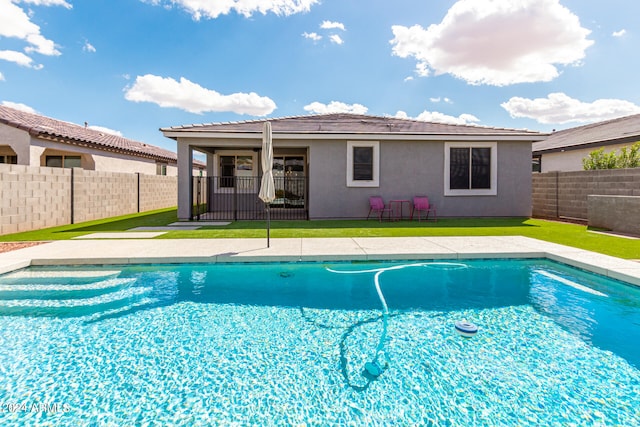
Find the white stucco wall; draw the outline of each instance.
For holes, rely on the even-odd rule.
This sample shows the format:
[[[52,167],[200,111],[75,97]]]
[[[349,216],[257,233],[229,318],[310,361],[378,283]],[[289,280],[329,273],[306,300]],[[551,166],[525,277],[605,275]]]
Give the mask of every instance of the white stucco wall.
[[[559,152],[547,153],[543,153],[541,159],[541,172],[566,171],[579,171],[583,170],[583,165],[582,160],[590,155],[588,154],[597,149],[592,147],[583,149],[569,150]],[[621,148],[630,146],[632,144],[618,144],[605,147],[605,152],[617,151]]]
[[[18,164],[28,165],[28,159],[30,158],[29,147],[30,136],[26,131],[18,129],[17,128],[0,123],[0,146],[8,146],[18,155]]]
[[[82,155],[82,168],[86,170],[126,173],[139,173],[151,175],[157,175],[156,160],[147,158],[116,153],[97,149],[50,141],[32,137],[27,131],[0,123],[0,146],[8,146],[18,155],[18,164],[26,165],[34,167],[45,166],[45,155]],[[177,176],[177,164],[167,164],[167,176]]]

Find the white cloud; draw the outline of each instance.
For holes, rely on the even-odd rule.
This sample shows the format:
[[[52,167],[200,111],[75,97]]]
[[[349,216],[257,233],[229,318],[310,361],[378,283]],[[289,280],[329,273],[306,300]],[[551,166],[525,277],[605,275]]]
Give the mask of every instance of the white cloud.
[[[403,58],[413,57],[417,60],[416,71],[419,76],[448,73],[471,84],[485,84],[499,86],[525,82],[549,81],[560,75],[556,65],[576,64],[585,57],[585,50],[594,42],[586,38],[591,32],[581,26],[578,17],[556,0],[460,0],[450,8],[442,21],[425,29],[418,25],[407,27],[397,25],[392,27],[394,37],[391,41],[393,54]]]
[[[226,15],[233,11],[246,17],[250,17],[257,12],[263,14],[271,13],[278,15],[288,16],[299,13],[309,12],[312,6],[320,2],[317,0],[213,0],[209,1],[203,0],[143,0],[141,1],[155,5],[161,5],[167,8],[175,4],[180,6],[192,15],[195,20],[199,20],[202,18],[214,19],[221,15]]]
[[[342,45],[344,42],[340,36],[336,34],[334,34],[329,37],[329,38],[333,44],[334,43],[340,45]]]
[[[326,30],[339,29],[343,31],[346,31],[344,24],[337,22],[333,22],[325,20],[321,23],[320,28]],[[335,44],[340,45],[344,44],[344,40],[340,36],[336,34],[332,34],[328,36],[328,37],[331,42]],[[302,34],[306,38],[312,39],[316,42],[320,41],[323,37],[315,32],[309,33],[306,32]]]
[[[9,37],[15,37],[21,39],[26,39],[27,35],[39,33],[39,27],[35,24],[31,22],[29,16],[18,6],[10,0],[0,0],[0,36]]]
[[[110,134],[123,137],[123,134],[119,131],[104,127],[100,126],[94,126],[92,125],[87,127],[90,129],[95,130],[99,132]]]
[[[3,101],[1,105],[12,108],[29,113],[36,114],[36,110],[29,106],[25,104],[12,102],[8,101]]]
[[[5,78],[3,74],[2,73],[1,71],[0,74],[0,81],[5,81]]]
[[[336,101],[332,101],[328,104],[324,104],[319,102],[314,102],[303,107],[305,111],[307,111],[316,114],[345,113],[360,114],[367,114],[368,108],[360,104],[347,104],[340,102]]]
[[[433,103],[435,103],[444,102],[448,104],[452,104],[453,102],[450,98],[446,97],[442,98],[443,97],[431,97],[433,98],[429,98],[429,101]]]
[[[448,124],[465,125],[474,125],[481,120],[470,114],[461,114],[460,116],[456,117],[437,112],[430,112],[425,110],[416,117],[411,119],[422,121]],[[394,117],[398,118],[406,119],[410,118],[405,111],[398,111]]]
[[[621,29],[621,30],[613,32],[612,35],[614,37],[622,37],[627,34],[625,29]]]
[[[4,51],[0,51],[0,60],[3,60],[15,63],[21,66],[28,67],[32,67],[33,59],[21,52],[6,50],[2,50]]]
[[[545,98],[530,99],[519,97],[513,97],[500,105],[514,118],[531,118],[542,124],[562,124],[574,122],[585,123],[598,122],[628,115],[640,113],[640,107],[628,101],[617,99],[601,99],[588,103],[574,99],[563,93],[551,93]]]
[[[27,46],[25,49],[26,52],[33,52],[49,56],[57,56],[62,55],[60,51],[56,49],[56,44],[52,41],[47,39],[39,34],[29,34],[26,39],[32,46]]]
[[[40,34],[40,27],[32,22],[30,17],[26,14],[24,10],[10,0],[0,0],[0,37],[16,38],[24,41],[30,44],[24,49],[28,53],[33,52],[51,56],[57,56],[61,54],[56,48],[55,43]],[[66,2],[53,0],[31,0],[26,2],[43,6],[53,5],[67,5],[70,7]]]
[[[322,36],[321,36],[314,32],[310,33],[305,32],[301,35],[303,35],[303,37],[310,39],[317,42],[318,41],[322,39]]]
[[[320,28],[325,29],[339,29],[343,31],[346,31],[344,24],[339,22],[335,22],[327,21],[326,20],[321,23]]]
[[[85,41],[85,43],[83,46],[83,51],[91,53],[95,53],[96,52],[96,48],[90,43],[87,41]]]
[[[64,0],[17,0],[16,3],[21,3],[32,4],[38,6],[62,6],[68,9],[72,9],[72,5],[67,2]]]
[[[151,102],[163,107],[172,107],[198,114],[206,112],[233,112],[239,114],[247,114],[257,116],[262,116],[272,113],[276,108],[276,104],[270,98],[260,96],[255,93],[236,93],[228,95],[223,95],[213,90],[207,89],[182,77],[177,81],[169,77],[162,77],[149,74],[142,76],[137,76],[134,85],[126,89],[125,98],[130,101],[137,102]]]

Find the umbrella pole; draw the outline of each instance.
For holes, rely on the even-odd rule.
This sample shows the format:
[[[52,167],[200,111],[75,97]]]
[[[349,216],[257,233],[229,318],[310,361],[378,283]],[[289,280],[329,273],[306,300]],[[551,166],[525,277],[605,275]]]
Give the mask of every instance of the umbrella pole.
[[[270,203],[267,203],[267,246],[269,249],[270,245]]]

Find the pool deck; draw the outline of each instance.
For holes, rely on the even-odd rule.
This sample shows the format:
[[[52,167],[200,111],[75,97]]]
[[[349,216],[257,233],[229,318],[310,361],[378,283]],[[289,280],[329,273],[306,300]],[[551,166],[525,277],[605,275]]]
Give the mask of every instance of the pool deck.
[[[0,253],[0,274],[33,265],[187,263],[198,263],[300,261],[377,260],[446,259],[507,258],[547,258],[640,286],[640,263],[583,250],[520,236],[498,236],[468,237],[463,237],[339,238],[295,238],[271,239],[269,249],[266,244],[266,239],[110,239],[106,238],[56,241],[21,249]]]

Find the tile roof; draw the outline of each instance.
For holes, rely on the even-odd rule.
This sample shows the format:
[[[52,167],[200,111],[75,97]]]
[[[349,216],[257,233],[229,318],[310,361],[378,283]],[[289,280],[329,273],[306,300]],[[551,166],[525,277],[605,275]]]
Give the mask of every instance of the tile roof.
[[[535,131],[488,127],[464,125],[456,125],[390,117],[363,115],[340,113],[330,114],[299,116],[221,123],[197,124],[160,128],[164,132],[210,132],[233,133],[257,133],[262,132],[263,123],[267,120],[271,122],[273,133],[343,134],[375,134],[452,135],[516,135],[520,136],[525,135],[538,139],[545,135]]]
[[[533,143],[533,152],[555,151],[567,148],[580,148],[586,146],[604,145],[614,143],[622,143],[640,141],[640,114],[639,114],[586,125],[555,132],[549,135],[546,140]]]
[[[115,151],[134,156],[143,157],[172,162],[177,162],[177,154],[173,152],[151,145],[71,123],[62,121],[39,115],[30,113],[4,106],[0,106],[0,123],[28,131],[33,136],[65,143],[90,146],[94,148],[109,151]]]

